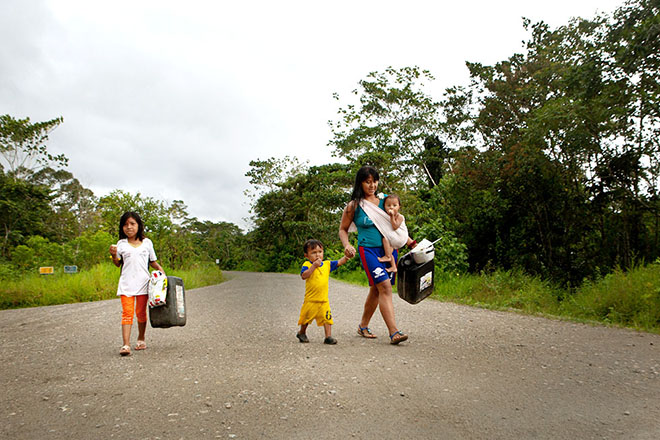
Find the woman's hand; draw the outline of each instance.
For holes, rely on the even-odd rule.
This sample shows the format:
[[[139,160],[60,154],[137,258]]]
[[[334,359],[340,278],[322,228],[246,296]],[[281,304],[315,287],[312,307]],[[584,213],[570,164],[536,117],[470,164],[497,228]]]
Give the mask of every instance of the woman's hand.
[[[355,212],[355,202],[349,202],[345,208],[342,215],[339,231],[339,237],[341,242],[344,247],[344,255],[349,259],[354,257],[356,252],[354,247],[350,244],[349,239],[349,233],[348,231],[350,226],[353,221]]]
[[[117,246],[115,245],[110,245],[109,250],[109,252],[111,256],[116,258],[117,254]]]

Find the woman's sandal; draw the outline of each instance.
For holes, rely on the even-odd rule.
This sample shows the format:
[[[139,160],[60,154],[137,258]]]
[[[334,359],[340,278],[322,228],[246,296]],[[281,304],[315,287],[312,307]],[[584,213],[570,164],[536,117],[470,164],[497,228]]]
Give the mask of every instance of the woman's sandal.
[[[371,331],[368,327],[362,327],[358,326],[358,330],[357,331],[358,335],[359,335],[365,338],[371,339],[376,337]]]
[[[391,336],[390,334],[391,344],[396,345],[408,339],[408,336],[399,331],[394,332]]]
[[[146,343],[145,341],[138,340],[134,348],[136,350],[144,350],[147,348]]]
[[[131,354],[131,349],[129,345],[125,345],[121,347],[120,350],[119,354],[122,356],[127,356]]]

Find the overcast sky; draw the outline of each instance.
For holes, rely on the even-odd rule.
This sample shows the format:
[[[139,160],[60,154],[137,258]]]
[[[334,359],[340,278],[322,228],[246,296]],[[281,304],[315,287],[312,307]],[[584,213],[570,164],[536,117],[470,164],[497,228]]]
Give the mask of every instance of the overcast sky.
[[[327,121],[335,118],[340,103],[332,98],[333,91],[346,97],[369,72],[414,65],[430,70],[437,79],[428,91],[438,100],[446,87],[469,81],[465,61],[493,64],[522,50],[522,41],[528,38],[522,26],[522,17],[547,23],[554,28],[567,23],[571,17],[593,17],[596,11],[610,13],[624,1],[602,0],[522,0],[445,2],[439,1],[248,1],[66,1],[0,0],[0,113],[37,122],[62,116],[65,122],[50,135],[49,150],[69,157],[69,170],[99,197],[115,189],[146,195],[164,201],[183,200],[188,206],[189,214],[202,220],[229,221],[245,228],[249,207],[244,196],[250,160],[289,155],[316,165],[335,161],[327,144],[331,136]]]

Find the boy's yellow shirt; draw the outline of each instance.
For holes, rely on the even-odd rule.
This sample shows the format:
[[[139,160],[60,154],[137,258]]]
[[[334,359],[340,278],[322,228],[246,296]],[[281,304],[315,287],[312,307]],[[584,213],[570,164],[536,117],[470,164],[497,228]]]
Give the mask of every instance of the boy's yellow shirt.
[[[337,261],[324,260],[321,266],[315,269],[310,277],[306,281],[304,302],[328,302],[329,278],[329,274],[338,267]],[[313,265],[310,261],[305,261],[302,266],[301,273]]]

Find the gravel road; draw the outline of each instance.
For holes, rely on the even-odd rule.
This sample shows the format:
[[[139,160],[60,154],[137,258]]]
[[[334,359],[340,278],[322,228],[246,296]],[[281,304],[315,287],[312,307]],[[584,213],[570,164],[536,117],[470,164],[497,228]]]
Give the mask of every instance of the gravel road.
[[[367,289],[331,280],[330,293],[337,346],[324,345],[322,328],[309,326],[310,344],[300,344],[294,336],[305,284],[295,275],[233,272],[224,284],[187,291],[187,326],[167,329],[147,329],[147,350],[122,358],[117,354],[120,346],[120,300],[5,311],[0,311],[1,405],[1,439],[202,439],[206,438],[267,439],[660,439],[660,335],[591,326],[485,310],[428,300],[413,306],[395,297],[396,322],[411,338],[399,346],[390,346],[383,321],[377,311],[370,328],[380,337],[368,341],[355,334]]]

